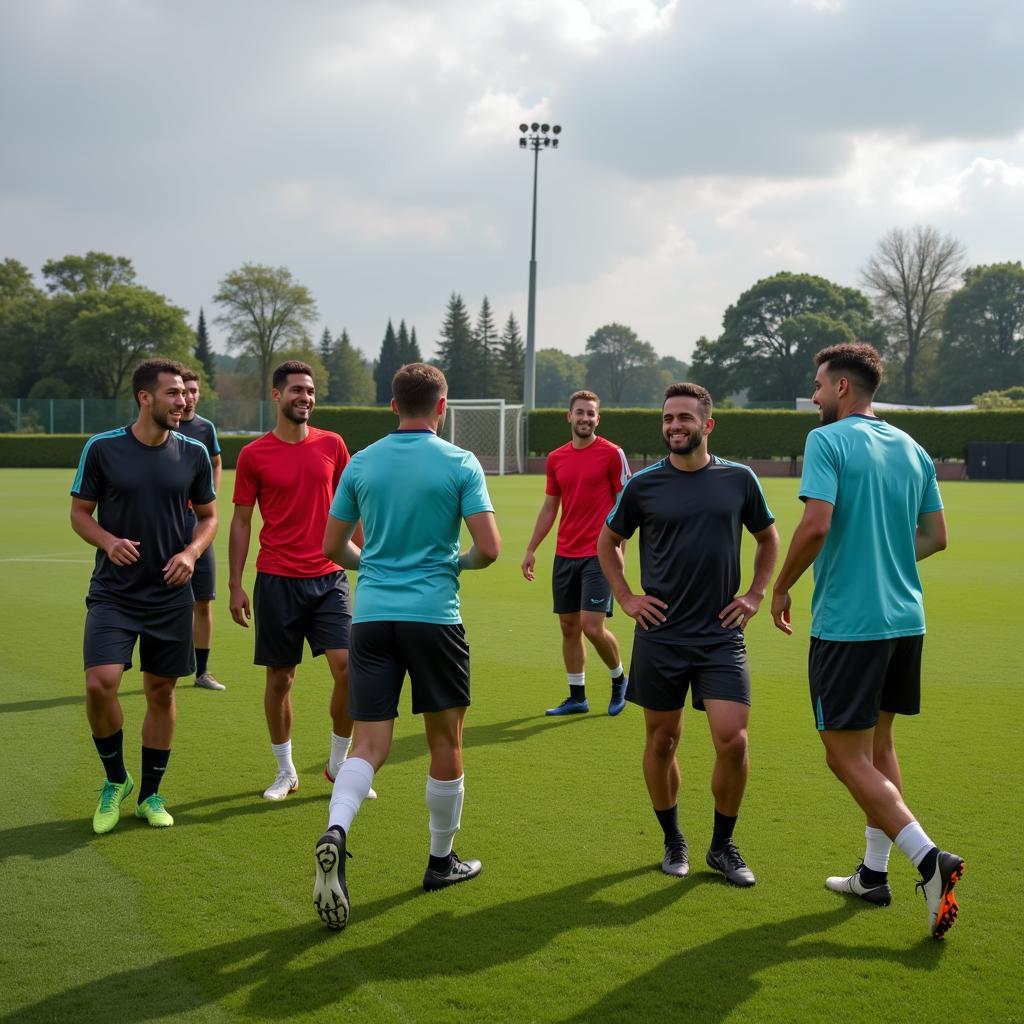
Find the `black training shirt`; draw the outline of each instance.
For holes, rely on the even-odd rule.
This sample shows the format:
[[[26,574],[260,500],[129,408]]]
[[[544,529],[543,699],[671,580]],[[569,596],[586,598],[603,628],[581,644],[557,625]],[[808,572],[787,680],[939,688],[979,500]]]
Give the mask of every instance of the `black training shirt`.
[[[203,444],[172,431],[162,446],[148,446],[137,440],[130,429],[123,427],[91,437],[85,445],[71,491],[72,496],[96,503],[98,524],[116,537],[141,542],[139,561],[127,566],[116,566],[98,549],[88,597],[133,607],[162,608],[193,603],[192,585],[168,586],[162,577],[167,560],[182,551],[191,541],[195,521],[189,514],[189,502],[200,505],[214,501],[211,461]]]
[[[724,629],[717,615],[736,595],[741,581],[740,558],[742,527],[756,534],[775,522],[756,477],[748,467],[713,456],[707,466],[693,473],[676,469],[667,458],[636,473],[626,484],[606,524],[619,536],[630,538],[638,529],[642,591],[667,603],[666,621],[643,630],[637,625],[636,635],[668,643],[707,643],[743,635],[739,628]]]
[[[180,420],[178,432],[189,438],[202,442],[205,446],[211,459],[222,452],[218,440],[215,425],[211,421],[197,414],[190,420]]]

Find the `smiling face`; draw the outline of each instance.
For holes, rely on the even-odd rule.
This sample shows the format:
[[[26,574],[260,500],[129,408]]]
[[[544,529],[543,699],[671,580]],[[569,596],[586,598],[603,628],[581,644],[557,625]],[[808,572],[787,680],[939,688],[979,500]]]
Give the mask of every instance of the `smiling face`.
[[[711,418],[705,418],[703,406],[696,398],[683,395],[676,395],[666,399],[663,409],[663,435],[666,446],[672,455],[685,456],[699,449],[704,442],[714,422]]]
[[[840,401],[841,393],[850,389],[847,379],[837,374],[834,379],[829,370],[829,365],[826,361],[819,366],[815,376],[811,400],[818,408],[820,421],[824,426],[839,420]]]
[[[154,423],[165,430],[175,430],[179,426],[181,417],[186,405],[186,391],[180,375],[167,372],[160,372],[154,391],[141,391],[139,395],[141,406],[148,408],[149,414]]]
[[[578,399],[573,405],[567,416],[573,436],[581,440],[587,440],[593,437],[600,420],[599,407],[596,401],[584,399]]]
[[[312,377],[307,374],[296,373],[288,375],[282,387],[272,389],[272,397],[284,417],[295,424],[303,424],[307,422],[315,404],[315,387]]]
[[[185,396],[186,406],[181,418],[183,421],[190,421],[195,417],[196,409],[200,395],[200,388],[197,380],[190,380],[185,383]]]

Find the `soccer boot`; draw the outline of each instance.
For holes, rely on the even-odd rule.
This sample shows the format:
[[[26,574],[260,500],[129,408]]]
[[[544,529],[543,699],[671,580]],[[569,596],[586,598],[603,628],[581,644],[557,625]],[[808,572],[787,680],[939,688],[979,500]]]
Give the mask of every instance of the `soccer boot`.
[[[423,887],[425,891],[435,891],[475,878],[482,871],[482,863],[478,860],[462,861],[453,850],[451,854],[449,866],[446,870],[437,871],[427,866],[423,880]]]
[[[551,716],[559,716],[585,713],[589,712],[589,704],[586,698],[579,700],[570,696],[556,707],[547,709],[544,715]]]
[[[151,827],[162,828],[171,827],[174,823],[173,817],[166,811],[164,797],[158,793],[154,793],[138,804],[135,811],[135,817],[145,819]]]
[[[315,851],[316,871],[313,895],[313,904],[321,920],[330,930],[342,930],[346,927],[350,908],[345,873],[345,858],[352,855],[347,851],[345,833],[336,828],[327,830],[318,840]]]
[[[665,844],[665,852],[660,871],[668,875],[678,877],[687,877],[690,870],[688,855],[688,848],[685,838],[681,835],[676,839],[671,840]]]
[[[122,802],[131,792],[133,788],[133,781],[130,774],[126,773],[126,779],[121,784],[105,780],[100,794],[100,798],[93,817],[93,829],[95,834],[103,834],[112,830],[118,823],[120,816],[120,807]]]
[[[749,887],[754,885],[756,880],[753,873],[746,864],[730,838],[719,850],[709,849],[706,856],[706,863],[713,869],[722,873],[730,884],[740,887]]]
[[[917,883],[915,888],[923,890],[930,916],[930,926],[932,937],[941,940],[955,922],[958,915],[958,904],[953,891],[956,884],[962,878],[965,868],[964,860],[956,854],[944,851],[938,851],[935,868],[930,878]]]
[[[625,674],[620,679],[611,681],[611,696],[608,711],[609,716],[613,717],[618,715],[624,710],[626,703],[625,693],[628,680]]]
[[[327,781],[333,784],[337,775],[333,772],[332,774],[330,761],[329,760],[325,767],[323,774]],[[371,787],[367,794],[366,799],[372,800],[376,800],[378,796],[375,790]],[[340,771],[340,767],[336,770]]]
[[[863,862],[855,872],[848,876],[831,876],[826,878],[825,883],[827,888],[835,893],[852,894],[875,906],[890,906],[892,894],[888,883],[868,885],[862,881],[860,872],[864,867]]]
[[[283,800],[291,793],[295,792],[299,787],[299,781],[297,777],[285,769],[278,772],[273,783],[263,792],[264,799],[275,801]]]
[[[226,690],[226,686],[219,681],[208,671],[197,676],[194,683],[195,687],[213,691],[222,691]]]

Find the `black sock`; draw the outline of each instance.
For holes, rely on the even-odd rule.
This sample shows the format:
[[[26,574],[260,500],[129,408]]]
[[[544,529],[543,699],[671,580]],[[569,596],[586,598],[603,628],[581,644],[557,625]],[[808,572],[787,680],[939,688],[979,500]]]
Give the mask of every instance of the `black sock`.
[[[619,674],[617,675],[612,675],[611,678],[613,683],[619,683],[625,680],[625,675],[624,670],[620,669]]]
[[[94,743],[103,765],[108,780],[115,783],[123,783],[127,778],[123,755],[123,730],[118,730],[115,734],[104,738],[93,737]]]
[[[451,853],[441,856],[429,855],[429,869],[439,872],[447,872],[451,865],[453,855]]]
[[[715,810],[714,817],[713,835],[711,845],[711,850],[720,850],[727,842],[731,840],[737,819],[736,816],[726,816]]]
[[[879,886],[887,883],[887,872],[880,872],[866,867],[866,865],[862,865],[859,870],[859,876],[862,883],[866,886]]]
[[[207,670],[207,666],[210,652],[210,648],[199,648],[195,648],[196,668],[196,676],[202,676]]]
[[[164,773],[170,756],[170,750],[161,750],[142,746],[142,772],[138,800],[140,804],[147,798],[158,791]]]
[[[663,830],[665,845],[676,839],[682,839],[683,835],[679,827],[678,820],[678,803],[669,808],[664,810],[653,810]]]
[[[585,689],[585,685],[569,685],[570,697],[575,700],[581,702],[586,699]]]
[[[920,863],[918,869],[923,880],[928,881],[935,872],[937,864],[938,848],[933,846]]]

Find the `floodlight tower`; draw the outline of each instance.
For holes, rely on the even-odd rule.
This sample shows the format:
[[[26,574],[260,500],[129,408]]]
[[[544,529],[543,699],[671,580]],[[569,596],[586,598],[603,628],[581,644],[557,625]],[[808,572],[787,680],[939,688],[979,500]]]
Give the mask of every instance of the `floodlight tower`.
[[[529,268],[529,281],[527,331],[524,365],[524,383],[523,396],[524,412],[529,413],[535,406],[536,373],[535,364],[536,255],[537,201],[538,161],[540,151],[545,148],[558,148],[561,125],[535,123],[529,124],[524,123],[519,126],[520,133],[519,144],[520,149],[533,151],[534,158],[533,177],[531,249]]]

